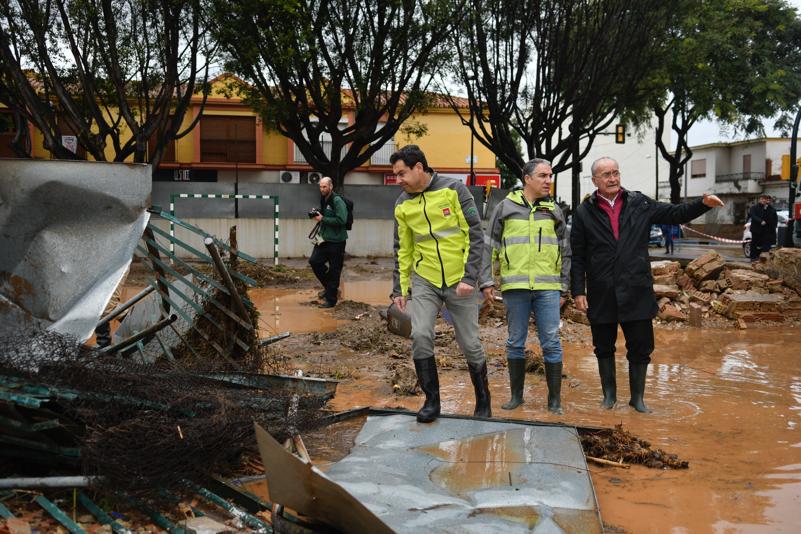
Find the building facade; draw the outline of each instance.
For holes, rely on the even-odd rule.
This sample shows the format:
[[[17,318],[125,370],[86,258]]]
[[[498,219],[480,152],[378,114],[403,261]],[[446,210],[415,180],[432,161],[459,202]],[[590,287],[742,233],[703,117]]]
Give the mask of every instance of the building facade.
[[[311,167],[292,141],[276,132],[265,129],[260,116],[244,103],[239,96],[230,94],[231,74],[222,74],[210,82],[212,90],[203,109],[202,96],[196,95],[184,119],[183,128],[187,127],[202,113],[197,124],[189,134],[169,144],[154,175],[154,181],[197,182],[250,182],[304,184],[319,182],[321,174]],[[366,164],[350,172],[345,179],[346,185],[394,185],[389,157],[398,147],[411,143],[418,144],[427,155],[431,166],[438,172],[467,180],[472,170],[478,178],[476,185],[492,180],[499,184],[499,174],[493,153],[478,142],[471,142],[471,133],[444,98],[434,98],[432,106],[408,120],[423,125],[425,133],[419,137],[404,135],[400,130],[393,139],[378,150]],[[8,144],[14,134],[11,113],[0,110],[0,157],[15,157]],[[43,147],[41,134],[32,127],[32,157],[48,159],[52,156]],[[355,111],[345,105],[343,125],[354,120]],[[65,146],[71,146],[75,139],[67,131],[63,137]],[[75,151],[79,157],[86,157],[85,151],[75,144]],[[464,103],[464,115],[468,114],[467,102],[456,98],[457,103]]]
[[[748,210],[761,194],[766,193],[774,197],[773,205],[778,209],[786,209],[788,198],[788,182],[790,174],[790,138],[758,138],[742,141],[708,144],[691,147],[693,154],[685,169],[686,197],[695,198],[706,192],[711,192],[719,196],[726,204],[724,208],[707,213],[707,224],[744,224]],[[669,186],[666,182],[661,188],[660,194],[669,196]]]

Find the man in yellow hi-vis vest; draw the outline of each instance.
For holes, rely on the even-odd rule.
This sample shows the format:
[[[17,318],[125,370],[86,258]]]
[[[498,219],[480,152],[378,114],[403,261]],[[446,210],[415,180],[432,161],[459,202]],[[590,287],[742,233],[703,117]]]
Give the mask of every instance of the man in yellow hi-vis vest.
[[[411,286],[413,304],[410,311],[412,327],[412,352],[418,380],[426,398],[424,405],[417,413],[417,421],[426,423],[434,421],[440,412],[439,382],[434,354],[434,328],[437,315],[444,303],[452,319],[457,341],[466,357],[476,396],[474,416],[491,417],[491,403],[484,350],[479,341],[478,312],[476,289],[482,262],[483,234],[480,217],[473,197],[462,181],[438,175],[429,167],[424,153],[415,145],[407,145],[391,155],[390,160],[397,179],[404,191],[397,199],[394,211],[396,221],[394,243],[396,262],[393,277],[393,302],[403,312],[406,308],[406,300]]]
[[[495,262],[500,264],[501,289],[506,310],[509,336],[506,345],[511,394],[511,401],[502,405],[503,409],[511,410],[522,404],[525,378],[525,343],[527,338],[530,316],[534,314],[545,365],[548,394],[548,410],[561,415],[562,349],[559,336],[560,309],[569,288],[570,259],[571,255],[569,237],[562,211],[550,197],[553,172],[549,161],[534,158],[523,167],[523,189],[511,192],[494,210],[489,227],[489,241],[485,247],[483,285],[492,284]]]

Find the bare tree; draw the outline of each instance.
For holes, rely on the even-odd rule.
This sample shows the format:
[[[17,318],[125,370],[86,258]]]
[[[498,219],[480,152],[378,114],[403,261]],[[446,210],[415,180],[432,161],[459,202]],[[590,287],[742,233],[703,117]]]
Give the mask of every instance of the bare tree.
[[[520,175],[525,160],[517,149],[516,132],[522,140],[529,158],[540,157],[552,161],[554,173],[573,168],[573,205],[578,204],[578,166],[591,148],[595,138],[623,115],[643,113],[646,101],[641,82],[653,68],[652,61],[656,45],[667,27],[669,3],[651,0],[471,0],[463,30],[454,34],[453,44],[457,54],[451,75],[454,82],[464,86],[470,105],[469,115],[452,106],[481,143],[494,152],[502,163]]]
[[[652,108],[657,120],[657,144],[661,155],[669,164],[670,201],[680,203],[685,164],[693,157],[688,140],[688,132],[701,119],[715,119],[747,134],[764,134],[763,121],[778,114],[777,128],[789,129],[790,113],[801,97],[801,17],[783,0],[761,0],[757,2],[741,2],[734,0],[712,0],[704,2],[685,0],[680,3],[680,18],[663,41],[657,70],[651,82],[656,87]],[[662,135],[666,128],[671,130],[671,146],[666,145]]]
[[[401,127],[414,113],[423,110],[432,96],[426,93],[433,75],[448,57],[441,45],[458,19],[452,0],[255,0],[231,4],[224,0],[214,0],[216,34],[229,59],[229,67],[249,83],[237,89],[245,93],[247,102],[263,116],[265,125],[276,130],[293,141],[310,165],[333,178],[336,189],[341,189],[347,172],[367,162]],[[347,122],[347,113],[353,109],[354,121]]]
[[[58,158],[71,159],[78,156],[62,144],[62,134],[76,135],[79,144],[93,159],[121,161],[131,158],[136,162],[150,161],[156,169],[167,143],[186,134],[195,124],[180,130],[193,94],[205,86],[212,49],[205,37],[204,9],[200,0],[13,0],[0,6],[0,101],[14,111],[19,127],[29,121],[43,133],[45,147]],[[18,154],[29,153],[23,134],[19,134],[14,147]]]

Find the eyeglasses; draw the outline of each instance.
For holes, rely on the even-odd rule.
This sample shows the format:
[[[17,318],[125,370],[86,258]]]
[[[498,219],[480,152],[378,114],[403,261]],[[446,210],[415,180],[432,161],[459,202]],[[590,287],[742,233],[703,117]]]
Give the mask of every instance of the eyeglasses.
[[[601,173],[597,175],[596,176],[606,180],[612,177],[619,178],[620,174],[619,170],[611,170],[613,171],[608,171]]]

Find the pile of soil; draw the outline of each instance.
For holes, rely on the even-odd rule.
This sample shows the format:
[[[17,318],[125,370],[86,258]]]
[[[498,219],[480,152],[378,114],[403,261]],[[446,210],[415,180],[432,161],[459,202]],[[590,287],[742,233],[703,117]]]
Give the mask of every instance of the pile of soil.
[[[587,456],[627,464],[635,464],[658,469],[685,469],[689,467],[689,461],[680,460],[675,454],[670,454],[660,449],[653,449],[649,442],[639,439],[623,429],[622,424],[612,429],[579,429],[580,437],[584,451]]]
[[[267,287],[277,285],[281,285],[289,287],[297,287],[305,285],[313,280],[316,280],[312,271],[307,265],[305,268],[296,268],[281,264],[277,265],[273,265],[261,263],[255,264],[243,261],[239,262],[239,271],[257,282],[257,287]]]

